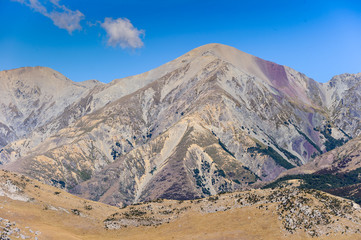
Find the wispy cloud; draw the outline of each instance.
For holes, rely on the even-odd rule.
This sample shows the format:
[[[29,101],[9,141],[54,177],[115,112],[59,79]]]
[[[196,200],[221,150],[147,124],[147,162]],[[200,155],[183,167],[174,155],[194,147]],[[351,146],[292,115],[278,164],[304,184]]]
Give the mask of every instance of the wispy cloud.
[[[35,11],[40,13],[45,16],[51,19],[56,26],[69,32],[69,34],[76,30],[81,30],[82,28],[79,22],[84,19],[84,14],[77,10],[74,11],[69,9],[65,6],[60,4],[60,0],[45,0],[41,1],[37,0],[12,0],[18,2],[19,2],[29,7]]]
[[[123,48],[141,48],[144,44],[140,38],[145,35],[144,30],[139,30],[133,26],[129,19],[123,18],[114,19],[110,18],[105,18],[104,22],[100,26],[105,29],[108,39],[107,44],[114,47],[119,46]]]
[[[73,11],[65,6],[60,4],[60,0],[11,0],[25,5],[37,12],[51,19],[57,27],[67,30],[69,34],[76,30],[82,30],[81,21],[85,18],[84,14],[77,10]],[[129,19],[125,18],[120,18],[116,19],[110,18],[105,18],[103,22],[98,21],[92,22],[89,21],[85,24],[90,27],[99,26],[99,25],[106,31],[107,37],[107,45],[115,47],[119,46],[122,48],[130,48],[134,49],[143,47],[144,45],[142,38],[145,34],[144,30],[139,30],[133,26]]]

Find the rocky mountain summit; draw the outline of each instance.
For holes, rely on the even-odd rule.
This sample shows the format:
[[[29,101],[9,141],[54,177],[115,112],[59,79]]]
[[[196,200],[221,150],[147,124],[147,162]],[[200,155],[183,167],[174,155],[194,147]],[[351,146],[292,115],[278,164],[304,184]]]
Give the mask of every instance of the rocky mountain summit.
[[[0,72],[0,84],[6,85],[4,98],[0,99],[1,112],[0,127],[0,160],[3,168],[19,172],[49,184],[64,188],[73,193],[89,199],[120,206],[160,198],[185,200],[208,196],[223,192],[245,189],[257,182],[273,180],[285,171],[302,165],[360,135],[360,74],[346,74],[337,76],[327,83],[319,83],[290,68],[267,61],[222,44],[210,44],[195,49],[172,61],[149,72],[104,84],[98,82],[74,83],[52,70],[40,68],[28,68]]]

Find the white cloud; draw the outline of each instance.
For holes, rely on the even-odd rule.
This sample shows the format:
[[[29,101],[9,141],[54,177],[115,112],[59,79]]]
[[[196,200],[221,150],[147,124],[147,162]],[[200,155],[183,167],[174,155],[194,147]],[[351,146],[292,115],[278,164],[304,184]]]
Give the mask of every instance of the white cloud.
[[[71,34],[75,30],[81,30],[82,28],[79,22],[85,17],[79,10],[73,11],[64,6],[59,4],[59,0],[41,0],[43,1],[35,0],[12,0],[18,2],[19,2],[31,8],[35,11],[40,13],[45,16],[49,18],[53,21],[54,25],[58,26],[59,28],[67,30]],[[51,9],[51,11],[48,10]]]
[[[76,30],[82,30],[81,21],[85,18],[84,14],[77,10],[71,10],[64,5],[60,4],[61,0],[11,0],[25,5],[37,12],[51,19],[56,26],[69,32],[69,34]],[[126,18],[122,18],[114,19],[105,17],[104,22],[97,21],[94,23],[89,21],[86,23],[89,27],[93,27],[99,25],[107,32],[107,44],[114,47],[119,46],[122,48],[140,48],[144,46],[142,39],[145,33],[144,30],[139,30],[133,26],[133,24]]]
[[[69,11],[60,12],[54,11],[50,13],[50,17],[53,21],[55,25],[62,29],[66,29],[70,34],[75,30],[81,30],[82,28],[80,24],[80,22],[84,17],[84,15],[79,11],[78,10],[74,11],[69,10]]]
[[[113,18],[105,18],[104,22],[100,24],[105,30],[107,34],[108,39],[107,44],[114,47],[119,46],[123,48],[133,48],[133,49],[142,47],[144,45],[141,39],[141,36],[144,36],[144,30],[139,30],[133,26],[131,22],[125,18],[111,19]]]

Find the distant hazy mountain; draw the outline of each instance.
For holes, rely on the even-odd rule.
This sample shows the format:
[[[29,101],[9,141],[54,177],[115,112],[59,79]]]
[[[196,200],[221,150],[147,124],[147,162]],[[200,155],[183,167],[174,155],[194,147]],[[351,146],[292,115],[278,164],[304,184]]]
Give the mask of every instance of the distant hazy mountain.
[[[0,85],[8,84],[0,101],[1,110],[0,155],[4,168],[20,172],[49,184],[66,187],[69,191],[90,199],[112,204],[126,204],[158,198],[189,199],[245,188],[256,181],[270,181],[286,170],[306,164],[315,157],[342,145],[349,140],[360,135],[360,84],[361,74],[346,74],[337,76],[327,83],[319,83],[292,69],[250,55],[228,46],[217,44],[210,44],[198,48],[158,68],[146,73],[123,79],[118,79],[108,84],[101,84],[97,82],[75,83],[48,68],[27,68],[1,72]],[[24,124],[33,111],[32,125]],[[23,99],[23,91],[28,99],[23,101],[11,99]]]

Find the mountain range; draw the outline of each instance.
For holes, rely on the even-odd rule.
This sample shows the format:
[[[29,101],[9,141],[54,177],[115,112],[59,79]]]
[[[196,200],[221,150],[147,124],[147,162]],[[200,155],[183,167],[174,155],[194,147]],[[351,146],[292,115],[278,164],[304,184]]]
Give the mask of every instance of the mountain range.
[[[20,173],[37,180],[63,189],[84,198],[112,205],[121,206],[158,199],[189,200],[262,186],[269,182],[303,174],[327,173],[327,175],[359,170],[361,99],[361,74],[344,74],[336,76],[326,83],[320,83],[291,68],[258,58],[231,47],[219,44],[209,44],[195,49],[166,64],[143,74],[115,80],[107,84],[96,81],[74,82],[52,69],[43,67],[28,67],[0,72],[0,156],[1,168]],[[359,187],[357,177],[354,183],[334,186],[329,192],[334,193],[352,185],[352,191]]]

